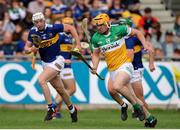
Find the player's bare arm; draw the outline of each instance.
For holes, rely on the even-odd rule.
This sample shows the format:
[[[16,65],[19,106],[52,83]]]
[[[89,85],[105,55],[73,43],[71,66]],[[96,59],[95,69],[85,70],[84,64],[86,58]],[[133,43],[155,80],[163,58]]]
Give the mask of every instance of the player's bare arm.
[[[91,56],[92,58],[93,68],[92,73],[95,74],[96,74],[96,73],[100,59],[100,50],[98,49],[94,49],[94,51]]]
[[[153,43],[151,43],[147,41],[148,46],[153,50],[149,52],[149,68],[152,73],[155,69],[154,60],[154,48],[152,44]]]
[[[76,48],[81,49],[80,42],[80,40],[77,32],[75,28],[75,27],[72,26],[67,24],[64,24],[64,31],[66,32],[70,32],[75,40],[76,42]]]
[[[25,52],[24,50],[25,54],[28,54],[32,52],[35,53],[38,51],[38,47],[37,49],[30,41],[27,41],[25,45]]]
[[[131,27],[131,31],[130,35],[136,35],[141,42],[145,50],[151,51],[152,52],[153,51],[152,48],[150,48],[147,44],[144,36],[142,32],[136,29],[132,29]]]

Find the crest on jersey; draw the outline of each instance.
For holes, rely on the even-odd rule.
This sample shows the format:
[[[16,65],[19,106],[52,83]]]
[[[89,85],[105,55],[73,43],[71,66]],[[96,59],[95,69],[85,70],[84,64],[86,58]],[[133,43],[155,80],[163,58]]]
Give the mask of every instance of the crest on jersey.
[[[108,43],[110,43],[110,38],[107,38],[106,41]]]
[[[118,40],[119,38],[116,34],[114,37],[115,40]]]
[[[35,34],[32,34],[31,36],[34,44],[38,46],[40,45],[38,44],[40,44],[42,40],[40,36]]]

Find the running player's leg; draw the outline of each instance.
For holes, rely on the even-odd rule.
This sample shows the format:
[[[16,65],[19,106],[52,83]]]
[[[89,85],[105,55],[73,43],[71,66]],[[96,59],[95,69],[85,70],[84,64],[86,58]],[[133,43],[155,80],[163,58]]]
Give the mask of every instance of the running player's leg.
[[[132,76],[131,85],[135,93],[136,97],[142,101],[144,105],[144,108],[145,106],[147,110],[148,109],[148,105],[145,101],[143,91],[142,81],[143,73],[144,69],[137,69],[139,70],[134,70],[134,75]]]
[[[138,116],[141,121],[145,119],[145,115],[143,109],[142,111],[142,107],[138,104],[136,100],[136,96],[133,94],[132,93],[127,86],[129,83],[130,79],[130,75],[123,71],[119,71],[116,75],[114,80],[113,87],[115,90],[116,91],[123,95],[133,106],[134,110],[138,115]]]
[[[145,119],[146,117],[145,121],[144,125],[145,123],[145,127],[155,127],[157,123],[157,119],[152,115],[151,114],[147,108],[145,107],[143,102],[138,98],[136,98],[137,102],[142,105],[145,115]],[[136,115],[138,114],[133,112],[132,115],[133,118],[137,118],[138,116]],[[129,85],[130,89],[132,89],[133,92],[135,90],[133,90],[131,85]]]
[[[131,84],[137,98],[140,99],[143,103],[145,108],[148,109],[148,105],[145,100],[144,98],[143,89],[142,82],[141,81],[137,81],[132,83]]]
[[[133,89],[131,84],[128,84],[127,86],[133,95],[134,95],[136,102],[142,106],[145,113],[146,118],[148,116],[149,116],[150,113],[148,111],[145,107],[143,102],[138,98],[137,97]],[[135,114],[137,114],[136,112]]]
[[[121,99],[119,95],[113,88],[113,82],[111,78],[109,78],[108,83],[108,89],[109,93],[114,100],[121,106],[121,118],[123,121],[127,120],[128,114],[127,113],[128,105]]]
[[[62,98],[69,110],[71,115],[72,121],[73,122],[77,122],[78,118],[77,117],[77,110],[72,103],[71,103],[69,94],[67,92],[64,87],[62,80],[61,80],[59,75],[57,76],[50,81],[50,82],[55,88],[58,93]]]
[[[44,121],[47,121],[52,119],[52,115],[54,112],[55,106],[52,102],[50,91],[48,87],[47,82],[55,77],[58,73],[59,72],[54,69],[49,67],[46,67],[40,75],[38,79],[39,85],[41,86],[46,102],[47,100],[48,108],[47,115],[45,116]]]
[[[141,121],[144,120],[145,116],[144,112],[141,106],[137,103],[135,94],[133,94],[127,85],[129,84],[133,74],[134,74],[134,70],[132,64],[130,63],[126,63],[124,64],[116,70],[111,72],[110,73],[110,77],[112,78],[113,82],[113,89],[125,97],[133,106],[134,110],[138,115],[138,116]]]
[[[153,116],[152,116],[148,110],[148,105],[145,101],[143,92],[142,79],[143,73],[143,69],[137,69],[139,70],[135,70],[135,72],[132,78],[131,83],[132,88],[137,98],[141,101],[139,101],[138,102],[142,101],[141,102],[143,103],[143,109],[146,115],[146,119],[145,124],[146,127],[155,127],[156,123],[157,123],[157,119]],[[131,115],[135,118],[138,116],[134,113]]]
[[[116,91],[121,94],[132,104],[136,104],[136,101],[131,92],[126,86],[129,82],[130,81],[130,77],[129,74],[128,74],[124,71],[119,71],[114,78],[113,83],[113,87],[114,91]]]
[[[67,92],[70,96],[74,94],[76,90],[75,81],[73,78],[71,79],[62,79],[64,85]],[[62,98],[58,93],[55,100],[56,100],[57,107],[56,108],[56,118],[61,118],[61,114],[60,111],[62,106],[62,102],[63,102]]]
[[[74,76],[72,68],[65,68],[61,71],[60,76],[62,80],[66,90],[70,96],[73,95],[76,90],[75,79],[74,81]],[[57,106],[56,109],[56,114],[54,116],[57,118],[61,118],[61,114],[60,111],[62,104],[63,101],[61,96],[58,94],[57,93],[56,100],[55,98]]]

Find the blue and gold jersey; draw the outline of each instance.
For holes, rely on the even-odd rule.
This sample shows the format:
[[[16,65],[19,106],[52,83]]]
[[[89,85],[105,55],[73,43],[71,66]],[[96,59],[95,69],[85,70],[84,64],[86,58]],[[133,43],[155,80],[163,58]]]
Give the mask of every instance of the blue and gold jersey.
[[[128,49],[134,49],[134,58],[132,63],[135,71],[136,70],[139,68],[143,68],[142,59],[142,50],[141,52],[142,48],[142,44],[138,38],[134,36],[130,36],[132,37],[129,37],[125,39],[126,47]]]
[[[73,38],[69,35],[65,33],[61,33],[59,34],[60,36],[60,51],[61,49],[60,55],[61,55],[65,58],[63,59],[67,59],[70,60],[72,56],[70,52],[71,52],[73,44],[72,39]],[[65,64],[65,68],[70,68],[71,66],[71,64]]]
[[[60,49],[59,51],[60,45],[60,37],[59,33],[62,32],[63,32],[64,28],[63,24],[46,24],[45,29],[44,31],[38,31],[38,30],[35,26],[31,28],[30,32],[29,33],[28,40],[34,44],[35,46],[39,48],[39,50],[40,56],[42,61],[47,62],[51,62],[55,60],[56,58],[56,56],[60,55]]]

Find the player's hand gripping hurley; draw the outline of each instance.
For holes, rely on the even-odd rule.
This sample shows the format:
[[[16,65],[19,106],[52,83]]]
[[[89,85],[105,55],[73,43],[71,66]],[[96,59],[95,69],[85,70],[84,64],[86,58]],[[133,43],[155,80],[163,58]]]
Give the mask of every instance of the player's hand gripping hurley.
[[[37,48],[36,47],[32,47],[33,49],[32,63],[32,69],[35,70],[36,70],[35,63],[36,65],[36,61],[37,49],[36,51]],[[41,38],[37,35],[33,34],[35,35],[32,35],[33,42],[37,45],[39,45],[41,42]]]
[[[71,54],[81,60],[92,70],[93,70],[93,69],[82,55],[83,54],[80,54],[77,50],[73,50],[72,49]],[[102,80],[104,80],[104,78],[103,78],[97,73],[94,74],[98,75],[96,76]]]

